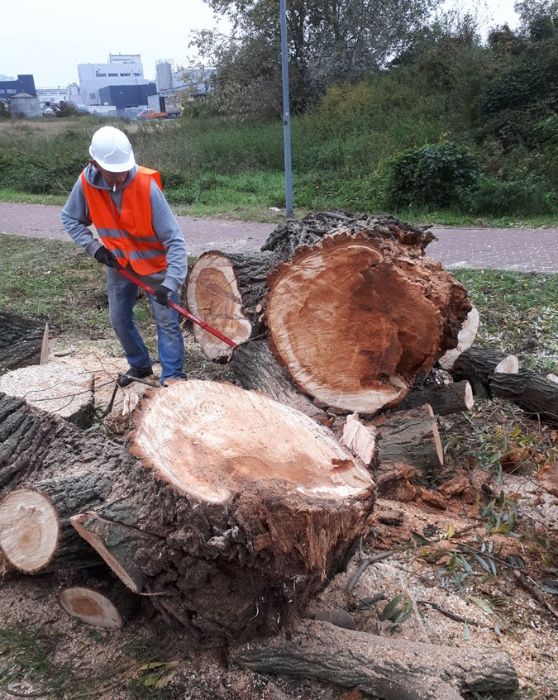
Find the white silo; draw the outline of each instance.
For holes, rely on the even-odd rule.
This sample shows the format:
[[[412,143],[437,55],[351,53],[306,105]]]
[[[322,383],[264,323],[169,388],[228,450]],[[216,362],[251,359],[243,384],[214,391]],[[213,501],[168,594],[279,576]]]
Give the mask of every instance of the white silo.
[[[171,63],[167,60],[159,60],[156,64],[156,78],[157,90],[159,93],[163,91],[170,90],[172,87],[172,68]]]

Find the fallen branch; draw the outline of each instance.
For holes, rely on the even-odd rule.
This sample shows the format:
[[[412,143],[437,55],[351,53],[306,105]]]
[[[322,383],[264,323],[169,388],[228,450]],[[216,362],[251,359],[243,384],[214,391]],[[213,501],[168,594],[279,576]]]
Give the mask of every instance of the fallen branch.
[[[283,674],[296,677],[313,678],[351,688],[357,687],[362,692],[387,700],[460,700],[465,693],[514,691],[518,686],[517,674],[509,656],[504,652],[487,648],[453,647],[427,644],[399,639],[391,639],[336,627],[330,624],[311,620],[302,620],[296,630],[287,638],[283,636],[242,645],[230,651],[229,660],[232,665],[262,673]]]

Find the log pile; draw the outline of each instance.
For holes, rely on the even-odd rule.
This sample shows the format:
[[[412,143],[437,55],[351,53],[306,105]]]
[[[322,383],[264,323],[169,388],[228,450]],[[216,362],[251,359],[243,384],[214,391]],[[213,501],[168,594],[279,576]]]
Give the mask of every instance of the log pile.
[[[206,355],[213,359],[228,359],[242,387],[262,390],[311,414],[327,406],[335,411],[372,414],[403,401],[417,376],[427,374],[444,353],[458,344],[457,336],[471,309],[464,288],[435,261],[423,254],[433,235],[390,218],[354,217],[341,214],[313,215],[275,230],[258,254],[230,255],[214,251],[202,255],[190,274],[186,295],[190,310],[241,345],[231,356],[231,348],[195,327],[195,335]]]

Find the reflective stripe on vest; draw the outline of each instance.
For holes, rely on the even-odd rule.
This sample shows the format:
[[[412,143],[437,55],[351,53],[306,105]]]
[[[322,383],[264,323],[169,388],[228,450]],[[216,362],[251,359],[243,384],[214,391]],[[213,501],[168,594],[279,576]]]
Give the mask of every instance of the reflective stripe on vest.
[[[164,270],[167,266],[165,247],[156,236],[152,226],[152,218],[150,192],[152,180],[162,189],[160,174],[156,171],[138,165],[134,178],[122,191],[121,208],[119,212],[111,197],[109,190],[96,188],[87,182],[84,170],[81,175],[81,181],[90,217],[104,246],[123,262],[129,263],[135,272],[141,275],[148,275]]]

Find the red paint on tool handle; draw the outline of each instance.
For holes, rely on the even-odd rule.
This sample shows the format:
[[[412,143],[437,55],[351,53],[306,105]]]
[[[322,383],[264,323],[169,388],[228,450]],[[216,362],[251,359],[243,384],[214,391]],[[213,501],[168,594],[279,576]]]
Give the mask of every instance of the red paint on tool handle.
[[[236,343],[205,322],[191,314],[188,310],[182,307],[171,300],[168,300],[168,305],[184,317],[190,320],[231,347],[236,347]],[[145,283],[124,269],[120,268],[115,268],[118,273],[151,295],[156,296],[154,288]]]

